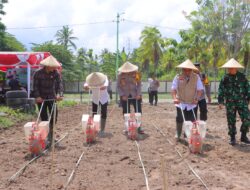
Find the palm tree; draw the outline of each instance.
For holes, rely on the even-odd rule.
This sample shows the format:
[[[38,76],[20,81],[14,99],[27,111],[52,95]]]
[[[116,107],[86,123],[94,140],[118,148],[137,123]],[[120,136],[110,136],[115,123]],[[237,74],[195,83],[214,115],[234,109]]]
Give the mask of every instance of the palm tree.
[[[162,48],[164,43],[162,37],[161,39],[161,34],[159,30],[155,27],[145,27],[141,34],[140,41],[141,39],[141,45],[140,50],[145,63],[145,60],[149,60],[150,62],[154,64],[154,73],[156,76],[156,72],[159,64],[159,61],[162,56]]]
[[[73,29],[71,29],[67,26],[62,26],[64,27],[60,30],[58,30],[55,36],[58,44],[62,45],[67,49],[69,49],[69,47],[73,47],[74,49],[78,49],[77,48],[74,42],[72,41],[79,39],[76,37],[71,36],[73,35]]]

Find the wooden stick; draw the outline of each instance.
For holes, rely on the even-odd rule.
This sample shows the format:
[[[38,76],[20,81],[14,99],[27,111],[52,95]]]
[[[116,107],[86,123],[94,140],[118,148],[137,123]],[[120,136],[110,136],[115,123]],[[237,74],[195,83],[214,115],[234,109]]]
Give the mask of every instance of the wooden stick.
[[[10,182],[14,182],[17,177],[25,171],[25,170],[28,166],[29,165],[39,158],[47,153],[49,149],[45,149],[42,153],[35,157],[33,159],[29,161],[25,164],[13,175],[12,176],[8,181]],[[56,144],[57,144],[65,138],[68,134],[67,132],[62,138],[55,143]]]
[[[150,190],[147,176],[145,168],[141,157],[139,145],[137,141],[135,139],[136,147],[137,145],[139,159],[141,163],[144,175],[146,185],[146,189],[149,190]]]
[[[84,153],[84,151],[83,151],[78,160],[76,164],[69,177],[66,184],[64,189],[66,190],[68,187],[73,177],[75,172],[79,165]]]
[[[54,102],[54,105],[52,109],[53,111],[53,123],[52,138],[52,149],[51,162],[51,166],[50,170],[51,168],[50,182],[51,190],[53,190],[53,181],[54,169],[53,171],[54,167],[54,156],[55,148],[54,137],[55,133],[53,132],[55,132],[56,120],[55,122],[56,118],[57,106],[56,102]]]
[[[161,154],[161,167],[162,171],[163,183],[163,190],[167,190],[167,182],[165,172],[165,165],[164,158]]]

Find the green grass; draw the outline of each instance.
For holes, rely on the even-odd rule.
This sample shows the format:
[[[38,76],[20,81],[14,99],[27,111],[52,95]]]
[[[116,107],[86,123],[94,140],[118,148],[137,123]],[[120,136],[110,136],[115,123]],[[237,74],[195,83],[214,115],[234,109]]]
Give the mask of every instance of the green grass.
[[[72,107],[78,104],[76,101],[72,100],[62,100],[64,101],[60,101],[58,104],[59,109],[60,108],[67,107]]]
[[[4,106],[0,106],[0,112],[1,112],[7,115],[3,116],[0,116],[0,128],[7,128],[11,127],[17,123],[27,120],[29,120],[33,119],[34,115],[24,113],[18,110],[14,110],[10,108]]]

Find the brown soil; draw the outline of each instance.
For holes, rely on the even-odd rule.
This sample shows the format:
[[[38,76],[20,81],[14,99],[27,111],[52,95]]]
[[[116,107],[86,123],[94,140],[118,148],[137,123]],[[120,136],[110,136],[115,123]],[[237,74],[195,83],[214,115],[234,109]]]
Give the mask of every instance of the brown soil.
[[[29,166],[13,183],[9,184],[8,179],[26,162],[31,159],[29,153],[28,146],[25,141],[22,124],[16,126],[10,129],[0,131],[0,189],[36,190],[51,189],[63,189],[80,155],[84,150],[84,155],[68,188],[74,190],[146,190],[144,177],[135,142],[127,139],[122,133],[124,127],[122,118],[121,109],[112,105],[109,106],[109,117],[107,123],[107,136],[104,138],[98,138],[98,142],[88,147],[83,144],[83,136],[80,125],[81,116],[86,110],[86,105],[79,105],[73,108],[69,108],[61,109],[59,113],[59,121],[56,127],[57,138],[62,137],[67,131],[70,134],[60,143],[60,147],[55,148],[53,178],[51,171],[51,163],[52,157],[51,152],[40,158]],[[149,182],[149,186],[151,190],[158,190],[163,189],[163,184],[162,159],[165,166],[165,173],[168,189],[205,189],[201,182],[197,179],[187,166],[187,162],[194,169],[207,185],[209,189],[240,189],[244,190],[249,189],[250,185],[249,177],[250,173],[249,159],[250,147],[240,143],[233,147],[228,144],[228,139],[225,115],[225,111],[221,111],[215,106],[209,106],[208,134],[203,147],[205,152],[200,155],[191,154],[185,143],[178,143],[173,146],[169,144],[166,138],[175,143],[174,137],[175,131],[175,107],[171,104],[165,104],[156,106],[143,105],[143,125],[146,133],[139,142],[141,155],[145,166]],[[166,134],[165,138],[153,127],[152,122]],[[175,148],[183,155],[183,159],[176,153]],[[239,140],[240,133],[238,133],[237,140]],[[237,124],[239,129],[240,120]]]

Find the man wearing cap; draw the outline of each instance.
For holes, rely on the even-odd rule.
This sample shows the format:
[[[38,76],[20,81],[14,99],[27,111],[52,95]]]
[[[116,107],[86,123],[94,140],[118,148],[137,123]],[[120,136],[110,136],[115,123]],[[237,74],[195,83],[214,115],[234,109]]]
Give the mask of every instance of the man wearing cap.
[[[101,127],[100,136],[104,135],[105,125],[106,125],[107,113],[107,108],[108,104],[109,96],[107,89],[109,82],[107,76],[102,73],[98,72],[94,72],[87,76],[86,81],[85,85],[84,83],[84,87],[87,91],[88,90],[90,89],[92,92],[92,111],[93,115],[98,113],[98,106],[101,106]]]
[[[177,109],[176,124],[176,136],[177,141],[179,141],[181,136],[183,123],[184,119],[186,120],[184,121],[195,121],[196,117],[195,115],[197,108],[197,104],[200,97],[204,88],[203,87],[201,80],[199,76],[192,71],[197,69],[189,59],[176,67],[182,69],[182,73],[177,75],[174,79],[172,85],[172,95],[174,103]],[[183,118],[182,111],[183,113],[185,118]]]
[[[36,71],[34,75],[33,82],[34,98],[35,96],[36,100],[39,110],[41,109],[41,120],[44,121],[48,121],[49,119],[49,115],[51,116],[50,123],[50,128],[48,136],[48,142],[47,147],[50,147],[52,142],[53,136],[53,109],[54,103],[55,101],[59,101],[63,99],[63,88],[61,79],[60,75],[57,70],[57,68],[61,66],[60,65],[58,61],[52,56],[50,56],[39,63],[44,66],[43,68]],[[56,109],[56,121],[57,119],[57,113],[58,111]]]
[[[141,82],[140,77],[138,71],[138,67],[129,62],[125,62],[118,70],[120,74],[118,76],[117,86],[118,92],[121,97],[122,106],[123,110],[123,114],[128,113],[130,113],[130,105],[133,104],[135,111],[136,112],[140,113],[142,112],[141,107],[142,94],[141,93]],[[142,132],[144,131],[139,131]]]
[[[238,111],[242,122],[241,129],[240,128],[241,134],[241,142],[245,143],[250,144],[250,142],[247,136],[247,132],[249,132],[250,120],[250,113],[248,108],[248,104],[250,100],[250,87],[247,79],[244,74],[238,71],[239,68],[245,68],[236,61],[236,60],[231,59],[220,68],[225,68],[229,71],[222,79],[219,86],[218,101],[220,109],[222,109],[222,105],[226,106],[227,117],[228,127],[229,130],[228,135],[230,136],[230,140],[229,144],[234,145],[236,144],[236,140],[235,136],[237,132],[236,131],[236,112]]]
[[[200,63],[196,63],[193,65],[199,70],[194,70],[194,72],[198,74],[201,79],[204,89],[202,92],[201,97],[200,97],[198,102],[198,106],[200,110],[200,120],[206,121],[207,119],[207,111],[208,113],[207,106],[206,97],[204,96],[207,96],[209,104],[210,102],[211,104],[211,99],[210,86],[206,75],[204,74],[206,73],[201,73]]]

